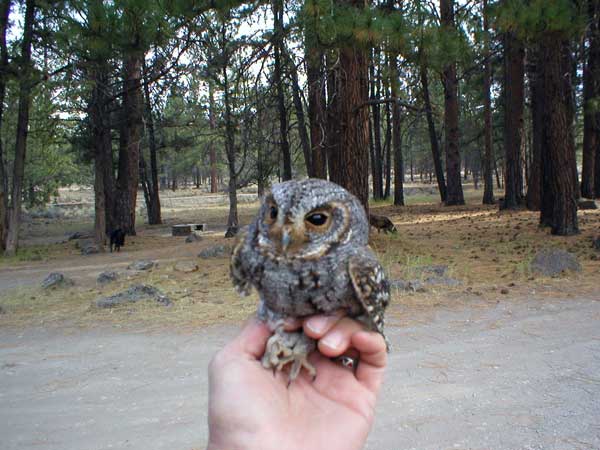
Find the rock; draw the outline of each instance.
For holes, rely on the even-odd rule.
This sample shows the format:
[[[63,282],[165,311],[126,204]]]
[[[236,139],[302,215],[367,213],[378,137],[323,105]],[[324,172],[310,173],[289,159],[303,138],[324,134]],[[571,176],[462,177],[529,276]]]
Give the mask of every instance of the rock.
[[[198,270],[198,265],[192,261],[180,261],[175,264],[174,269],[174,270],[185,273],[189,273],[194,272]]]
[[[545,276],[555,276],[569,270],[577,272],[581,272],[581,266],[574,254],[558,249],[548,248],[540,251],[535,255],[530,265],[531,272]]]
[[[412,292],[426,292],[426,287],[433,286],[438,286],[455,287],[460,285],[461,281],[445,276],[431,276],[421,280],[416,279],[407,281],[399,279],[390,282],[390,287],[403,291]],[[437,272],[443,273],[447,270],[447,266],[430,266],[436,268]]]
[[[202,237],[197,234],[193,232],[187,236],[185,240],[186,243],[190,243],[197,242],[202,240]]]
[[[399,279],[396,280],[392,280],[389,282],[390,288],[394,288],[403,291],[407,290],[408,284],[406,281]]]
[[[97,282],[100,284],[107,284],[115,281],[119,278],[117,273],[113,271],[105,271],[101,273],[100,273],[97,278]]]
[[[592,241],[592,247],[595,249],[600,251],[600,236],[598,237]]]
[[[89,239],[93,237],[91,233],[85,232],[77,231],[73,233],[71,233],[68,237],[68,241],[79,239]]]
[[[231,252],[231,247],[221,244],[215,245],[202,250],[197,256],[204,259],[210,258],[214,258],[228,256]]]
[[[66,287],[74,285],[74,281],[66,277],[62,273],[56,272],[52,272],[43,280],[42,285],[42,289],[52,289],[62,287]]]
[[[77,244],[78,248],[80,248],[82,256],[83,255],[87,255],[96,254],[100,252],[99,248],[96,244],[94,240],[79,240]]]
[[[595,201],[590,199],[591,200],[586,200],[580,199],[578,202],[578,209],[581,210],[594,210],[598,209],[598,207]]]
[[[171,305],[173,302],[158,289],[149,285],[137,284],[139,285],[134,285],[124,291],[111,296],[99,298],[95,300],[95,305],[100,308],[109,308],[123,304],[134,303],[140,301],[155,301],[160,304],[167,306]]]
[[[407,281],[399,279],[397,280],[392,280],[389,287],[397,289],[401,291],[412,292],[425,292],[426,290],[422,282],[418,280],[411,280]]]
[[[440,277],[444,277],[446,274],[448,270],[448,266],[446,265],[429,265],[425,266],[421,266],[416,268],[416,271],[420,274],[431,274]]]
[[[502,288],[500,291],[501,294],[505,295],[509,294],[509,290],[506,288]]]
[[[425,285],[435,286],[439,286],[454,287],[458,286],[462,283],[459,280],[445,276],[433,276],[427,277],[424,281]]]
[[[156,264],[152,261],[148,260],[138,260],[131,263],[128,267],[128,269],[133,270],[143,271],[148,270],[154,267],[155,265]]]

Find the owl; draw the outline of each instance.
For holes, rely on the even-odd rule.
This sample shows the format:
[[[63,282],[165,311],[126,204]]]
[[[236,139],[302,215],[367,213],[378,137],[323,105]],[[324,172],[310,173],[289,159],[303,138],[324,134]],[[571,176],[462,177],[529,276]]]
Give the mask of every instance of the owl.
[[[316,371],[307,359],[309,353],[316,348],[315,341],[300,332],[288,332],[283,329],[284,320],[343,310],[349,316],[361,321],[369,329],[383,334],[384,311],[389,302],[389,284],[375,255],[368,245],[369,224],[364,209],[356,197],[338,185],[321,179],[308,179],[301,181],[289,181],[273,185],[271,190],[263,198],[257,215],[233,250],[230,267],[233,284],[242,295],[248,295],[253,285],[257,289],[259,296],[258,317],[265,321],[274,333],[268,341],[262,363],[264,367],[279,371],[290,364],[289,380],[293,381],[304,367],[314,378]]]

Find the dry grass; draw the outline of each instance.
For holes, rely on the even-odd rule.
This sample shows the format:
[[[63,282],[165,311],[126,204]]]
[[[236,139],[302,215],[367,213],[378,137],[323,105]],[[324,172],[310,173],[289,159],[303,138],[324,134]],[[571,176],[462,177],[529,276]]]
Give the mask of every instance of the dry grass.
[[[184,330],[220,323],[238,322],[256,310],[256,296],[241,299],[234,291],[229,280],[227,257],[204,260],[195,258],[200,249],[219,243],[233,244],[222,237],[228,207],[215,205],[199,210],[165,211],[165,226],[141,226],[137,236],[128,240],[123,253],[82,257],[73,243],[45,244],[42,261],[0,260],[0,271],[41,267],[98,267],[94,270],[82,268],[82,273],[88,272],[88,280],[70,288],[46,292],[36,287],[24,288],[0,297],[0,305],[6,312],[0,315],[0,325],[21,327],[30,324],[88,327],[98,324],[148,329],[167,327],[174,330]],[[419,276],[416,268],[423,265],[442,264],[449,266],[449,275],[460,280],[462,285],[454,288],[434,287],[423,293],[393,293],[393,303],[388,315],[390,324],[410,322],[414,309],[434,313],[438,308],[471,307],[487,307],[506,298],[530,298],[584,296],[599,298],[600,254],[591,248],[591,239],[600,233],[600,211],[580,211],[581,234],[573,237],[555,237],[537,226],[538,215],[527,211],[498,212],[497,208],[478,205],[480,192],[469,190],[467,194],[467,206],[446,208],[437,204],[435,197],[419,198],[423,202],[400,207],[377,203],[372,206],[373,211],[390,217],[400,231],[395,235],[373,234],[371,245],[378,254],[391,279],[411,279]],[[529,262],[536,251],[547,246],[563,248],[576,254],[583,267],[583,272],[556,279],[537,278],[528,272]],[[145,301],[109,310],[101,310],[92,305],[94,299],[124,290],[133,283],[153,284],[174,300],[170,308]],[[130,274],[104,288],[92,281],[103,266],[125,267],[128,262],[141,258],[159,260],[159,266],[148,273]],[[182,238],[169,237],[169,225],[186,222],[205,222],[211,231],[198,244],[184,244]],[[74,224],[50,224],[32,224],[34,238],[46,227],[47,235],[64,236],[65,230],[74,231]],[[173,270],[174,263],[179,260],[195,260],[199,266],[199,271],[186,274]],[[257,207],[257,203],[239,205],[242,224],[249,222]],[[91,225],[78,223],[79,228]]]

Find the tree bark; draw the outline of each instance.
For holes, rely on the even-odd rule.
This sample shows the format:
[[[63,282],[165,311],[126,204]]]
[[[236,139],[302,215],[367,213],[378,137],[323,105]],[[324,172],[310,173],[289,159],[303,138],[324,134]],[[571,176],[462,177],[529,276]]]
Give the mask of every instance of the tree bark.
[[[428,128],[435,173],[441,200],[443,202],[445,202],[447,197],[446,182],[442,164],[441,153],[439,142],[435,128],[435,124],[429,90],[429,82],[427,72],[427,68],[425,65],[421,65],[420,70],[420,78]]]
[[[320,19],[317,11],[313,10],[306,13],[306,18],[304,34],[305,46],[305,59],[308,90],[308,113],[310,132],[311,160],[311,172],[310,176],[323,179],[327,179],[326,128],[326,107],[324,73],[324,54],[318,43],[316,28]]]
[[[108,97],[105,90],[107,85],[107,68],[99,61],[95,61],[89,76],[90,80],[93,85],[91,98],[88,108],[88,113],[94,150],[94,187],[95,209],[94,231],[95,241],[99,248],[103,249],[106,243],[106,234],[109,227],[107,223],[107,202],[111,202],[112,182],[112,147],[111,134],[107,107]]]
[[[596,186],[600,187],[600,180],[596,180],[596,173],[600,172],[600,168],[596,168],[596,162],[600,157],[597,153],[600,153],[600,107],[598,99],[600,99],[600,0],[588,0],[588,14],[589,26],[587,39],[588,43],[586,62],[584,68],[584,126],[582,172],[581,193],[583,197],[592,198],[600,196],[600,191]]]
[[[33,33],[33,27],[36,5],[35,0],[26,0],[26,6],[21,47],[18,111],[14,161],[13,168],[12,207],[10,211],[8,231],[6,242],[5,254],[14,255],[18,249],[19,232],[21,217],[22,197],[29,119],[29,113],[31,102],[32,81],[31,52]]]
[[[368,108],[366,107],[368,100],[368,53],[358,44],[353,43],[340,48],[339,61],[339,69],[336,74],[337,82],[336,96],[339,103],[339,114],[338,118],[340,131],[339,135],[338,160],[339,165],[330,172],[331,180],[345,188],[359,199],[368,214],[369,189],[368,185],[369,159]],[[350,6],[362,11],[366,7],[366,3],[358,0],[339,1],[339,5]]]
[[[484,12],[483,16],[484,34],[484,54],[485,60],[483,78],[484,102],[484,158],[483,162],[484,186],[483,204],[494,204],[493,179],[493,161],[492,130],[491,93],[492,71],[490,45],[490,38],[488,20],[488,4],[487,0],[483,0],[483,4]]]
[[[223,80],[222,84],[223,88],[225,129],[225,147],[228,165],[229,177],[228,189],[229,203],[229,212],[227,224],[227,231],[232,234],[236,234],[239,228],[239,224],[237,204],[237,180],[238,174],[236,170],[235,130],[232,115],[230,84],[227,70],[229,63],[229,56],[227,46],[226,27],[225,23],[222,23],[221,30],[221,48],[223,52],[223,64],[221,69]]]
[[[136,235],[135,225],[137,194],[139,182],[140,144],[142,132],[143,120],[142,70],[143,52],[137,49],[125,56],[124,67],[124,88],[121,135],[119,153],[119,162],[115,210],[115,216],[116,220],[115,227],[121,228],[125,234]],[[139,39],[134,37],[135,42]]]
[[[577,206],[577,195],[576,188],[573,178],[574,171],[572,166],[574,161],[573,155],[575,151],[569,110],[571,101],[570,83],[565,83],[564,74],[566,69],[564,52],[570,52],[569,41],[558,32],[546,32],[541,43],[541,56],[539,62],[543,65],[545,144],[543,181],[549,180],[549,191],[543,190],[541,224],[545,225],[551,214],[552,234],[563,235],[572,235],[578,233]]]
[[[459,115],[458,92],[458,84],[456,72],[456,63],[452,62],[444,68],[442,78],[444,88],[445,100],[445,112],[444,117],[446,165],[447,182],[446,199],[445,203],[447,206],[456,205],[464,205],[464,200],[460,174],[461,164],[461,160],[459,148]],[[442,27],[448,30],[455,30],[454,11],[454,0],[440,0],[440,15]]]
[[[148,219],[150,225],[162,224],[160,197],[158,179],[157,154],[157,149],[154,123],[147,71],[144,60],[142,60],[145,80],[144,85],[145,107],[145,113],[146,119],[145,123],[148,134],[150,161],[150,177],[148,177],[146,164],[142,154],[140,158],[146,179],[146,187],[145,194]]]
[[[327,164],[330,180],[334,181],[337,178],[340,171],[339,166],[341,165],[340,156],[340,152],[341,140],[340,136],[341,130],[341,102],[339,92],[340,74],[339,76],[340,69],[338,59],[338,52],[330,51],[327,56],[327,100],[326,123],[326,134],[325,132],[326,146]]]
[[[214,142],[214,138],[211,138],[209,144],[210,175],[210,193],[217,193],[218,191],[217,163],[216,146]],[[213,82],[209,80],[209,126],[213,137],[217,130],[216,117]]]
[[[392,129],[391,108],[389,103],[386,103],[385,107],[386,115],[386,133],[384,149],[385,155],[385,180],[384,199],[390,198],[391,188],[391,163]]]
[[[292,87],[292,92],[294,107],[296,114],[298,134],[303,152],[308,177],[314,177],[314,173],[312,161],[312,155],[311,146],[307,130],[301,91],[299,83],[297,69],[295,64],[286,49],[285,51],[287,63],[289,70]]]
[[[401,137],[401,113],[399,104],[396,100],[392,105],[392,144],[394,155],[394,205],[400,206],[404,206],[404,193],[403,189],[404,177],[404,164],[402,152]],[[391,54],[389,62],[390,64],[390,76],[391,80],[390,85],[392,98],[397,98],[398,94],[398,66],[396,54]]]
[[[378,199],[383,198],[383,183],[382,160],[381,118],[381,106],[375,102],[372,106],[373,140],[372,183],[373,181],[373,198]],[[370,70],[371,96],[371,100],[379,100],[381,93],[381,83],[380,76],[375,67],[378,63],[379,48],[375,48],[371,59]]]
[[[521,145],[523,125],[524,89],[524,48],[522,43],[512,31],[504,34],[504,97],[505,101],[504,116],[505,185],[505,194],[503,203],[501,207],[507,209],[514,209],[521,205],[523,200],[522,187]]]
[[[282,53],[283,41],[283,0],[273,0],[272,6],[274,21],[274,83],[276,87],[277,104],[280,128],[279,127],[280,149],[283,161],[283,180],[292,180],[292,172],[291,153],[288,138],[288,134],[287,111],[285,103],[285,90],[283,85],[281,53]]]
[[[8,53],[7,49],[6,36],[11,5],[11,0],[3,0],[0,4],[0,129],[2,129],[4,106],[5,101],[8,66]],[[8,226],[7,220],[8,216],[8,180],[4,163],[3,144],[0,138],[0,252],[3,252],[5,248]]]
[[[541,209],[542,201],[542,155],[544,143],[544,128],[543,105],[544,99],[543,76],[541,72],[541,62],[538,60],[540,51],[532,48],[528,55],[528,75],[530,88],[531,120],[532,135],[531,158],[527,187],[526,204],[529,210],[536,211]]]

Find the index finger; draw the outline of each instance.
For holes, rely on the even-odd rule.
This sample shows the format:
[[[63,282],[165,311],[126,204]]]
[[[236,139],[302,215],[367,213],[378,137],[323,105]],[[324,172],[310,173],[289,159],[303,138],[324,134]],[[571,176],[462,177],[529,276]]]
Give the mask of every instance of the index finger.
[[[387,350],[385,341],[382,335],[375,332],[360,331],[353,334],[351,338],[352,346],[360,353],[359,362],[356,371],[356,376],[357,380],[371,391],[376,393],[379,389],[383,380],[384,371],[387,364]]]
[[[266,344],[268,339],[272,334],[268,327],[263,321],[259,320],[256,316],[252,316],[246,323],[241,331],[230,344],[231,348],[234,352],[248,357],[251,359],[260,359],[264,353]]]

